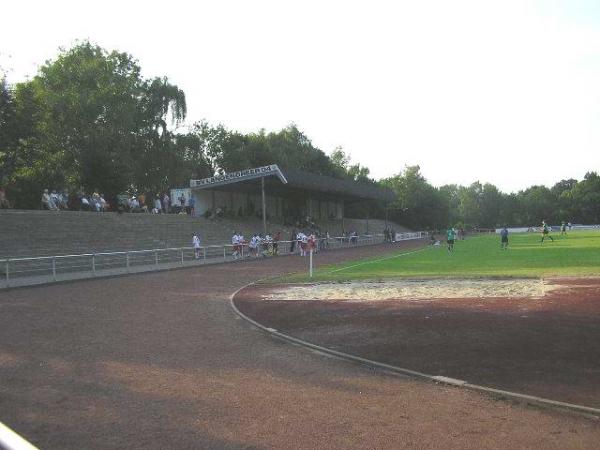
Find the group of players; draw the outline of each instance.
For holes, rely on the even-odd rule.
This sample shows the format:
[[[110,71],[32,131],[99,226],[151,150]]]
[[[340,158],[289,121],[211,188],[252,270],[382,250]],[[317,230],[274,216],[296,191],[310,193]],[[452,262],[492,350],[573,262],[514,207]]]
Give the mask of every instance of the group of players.
[[[447,243],[447,249],[450,253],[454,251],[454,246],[456,234],[456,230],[454,228],[450,228],[446,231]],[[546,222],[545,220],[542,220],[542,225],[540,229],[542,235],[540,243],[543,244],[545,239],[550,239],[553,243],[554,239],[550,234],[551,228]],[[507,250],[509,242],[509,232],[507,226],[504,226],[500,232],[501,246],[501,250]],[[563,220],[560,228],[561,236],[567,236],[567,227],[571,230],[571,223],[567,223]],[[433,234],[431,234],[432,245],[434,243],[435,239]]]
[[[242,233],[234,232],[231,241],[233,248],[233,252],[232,256],[236,259],[246,257],[274,256],[278,254],[279,241],[281,240],[281,233],[277,232],[274,236],[267,234],[263,236],[259,234],[254,234],[250,240],[246,240]],[[296,249],[301,256],[306,256],[312,250],[318,250],[318,242],[315,234],[306,234],[302,232],[298,232],[293,240],[291,240],[290,253],[294,253]],[[246,245],[249,250],[248,254],[243,251]]]

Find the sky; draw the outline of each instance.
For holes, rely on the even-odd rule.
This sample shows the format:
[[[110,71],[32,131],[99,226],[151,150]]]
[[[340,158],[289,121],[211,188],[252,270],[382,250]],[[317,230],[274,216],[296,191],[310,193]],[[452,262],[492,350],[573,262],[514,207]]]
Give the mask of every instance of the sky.
[[[467,185],[475,181],[491,182],[507,193],[540,183],[549,186],[564,178],[582,179],[587,171],[600,171],[600,2],[591,0],[547,1],[510,0],[496,1],[299,1],[113,1],[96,2],[56,0],[49,1],[5,0],[0,9],[0,62],[11,84],[34,76],[41,64],[56,57],[60,47],[69,48],[78,40],[88,39],[108,50],[126,51],[139,61],[145,77],[164,76],[185,91],[188,107],[187,125],[202,119],[243,132],[276,131],[294,122],[317,146],[329,154],[339,145],[357,162],[368,167],[376,179],[396,175],[407,165],[419,165],[424,176],[435,186],[451,183]]]

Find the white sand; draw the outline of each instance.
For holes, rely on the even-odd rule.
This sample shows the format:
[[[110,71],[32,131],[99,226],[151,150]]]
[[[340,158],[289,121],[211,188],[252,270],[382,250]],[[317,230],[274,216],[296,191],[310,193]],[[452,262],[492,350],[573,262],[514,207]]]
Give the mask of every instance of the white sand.
[[[370,301],[396,299],[421,300],[459,298],[518,297],[540,298],[550,291],[560,286],[546,285],[543,280],[531,279],[511,279],[507,280],[473,279],[452,280],[448,279],[432,279],[430,280],[395,280],[379,282],[359,282],[339,283],[292,286],[275,289],[263,296],[264,299],[275,300],[333,300]]]

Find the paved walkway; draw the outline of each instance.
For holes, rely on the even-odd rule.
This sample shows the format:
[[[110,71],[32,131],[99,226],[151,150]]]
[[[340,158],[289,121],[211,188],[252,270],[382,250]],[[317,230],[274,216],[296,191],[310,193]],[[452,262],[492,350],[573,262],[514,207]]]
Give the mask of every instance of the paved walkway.
[[[43,449],[158,448],[306,449],[321,448],[438,448],[451,449],[532,448],[549,449],[596,448],[600,438],[599,423],[557,412],[531,409],[454,388],[396,377],[310,352],[273,339],[249,326],[231,311],[228,298],[235,289],[257,278],[298,269],[307,262],[299,257],[287,257],[239,265],[219,265],[11,290],[0,292],[0,420]],[[320,254],[318,264],[380,253],[390,247],[376,246]]]

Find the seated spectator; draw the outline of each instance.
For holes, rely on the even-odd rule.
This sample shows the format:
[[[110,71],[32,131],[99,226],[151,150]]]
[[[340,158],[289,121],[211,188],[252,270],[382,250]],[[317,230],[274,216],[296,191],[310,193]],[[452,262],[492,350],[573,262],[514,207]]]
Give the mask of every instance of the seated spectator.
[[[89,200],[90,200],[91,207],[94,211],[99,212],[101,211],[101,207],[100,196],[96,190],[92,195]]]
[[[58,193],[58,205],[60,209],[67,210],[69,209],[68,203],[69,199],[68,193],[65,191]]]
[[[129,201],[129,206],[130,212],[141,212],[140,205],[139,201],[138,200],[134,195]]]
[[[91,209],[90,201],[88,199],[84,193],[82,193],[81,196],[80,200],[81,202],[80,209],[86,211],[90,211]]]
[[[141,193],[137,198],[139,203],[139,207],[143,209],[141,210],[147,211],[146,198],[145,194]],[[146,209],[143,208],[146,207]]]
[[[100,194],[99,198],[101,211],[104,212],[108,210],[108,204],[106,200],[104,198],[102,194]]]
[[[55,205],[48,191],[48,189],[44,189],[41,200],[42,206],[44,209],[51,210],[58,210],[58,209]]]

